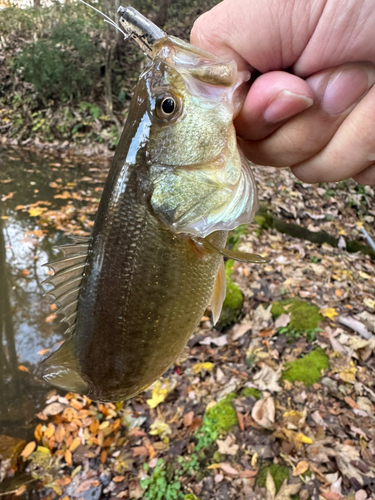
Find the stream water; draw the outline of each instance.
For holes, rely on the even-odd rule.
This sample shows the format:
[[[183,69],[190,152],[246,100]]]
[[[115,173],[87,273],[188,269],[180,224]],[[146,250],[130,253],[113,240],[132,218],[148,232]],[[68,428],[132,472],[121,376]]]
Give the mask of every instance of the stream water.
[[[68,158],[54,158],[25,151],[0,150],[0,368],[0,434],[29,439],[37,422],[36,413],[42,409],[48,393],[52,388],[41,379],[39,363],[62,338],[66,325],[60,323],[53,313],[50,297],[43,297],[46,290],[41,283],[48,276],[49,268],[43,266],[46,262],[54,260],[59,253],[54,247],[71,241],[69,234],[89,235],[106,175],[106,167],[89,161],[80,163]]]

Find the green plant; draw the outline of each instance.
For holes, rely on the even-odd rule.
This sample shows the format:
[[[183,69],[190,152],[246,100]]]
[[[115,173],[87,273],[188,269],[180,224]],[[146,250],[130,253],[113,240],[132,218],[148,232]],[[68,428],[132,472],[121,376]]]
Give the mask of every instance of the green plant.
[[[150,477],[141,480],[140,483],[141,488],[145,490],[145,492],[142,498],[145,500],[183,500],[184,496],[181,491],[181,484],[178,480],[170,481],[167,472],[166,467],[162,459],[159,459]],[[146,462],[143,468],[145,472],[148,472],[148,465]]]
[[[56,99],[64,101],[77,97],[87,95],[94,85],[95,74],[99,71],[97,59],[98,50],[90,36],[84,30],[84,23],[78,19],[72,19],[69,23],[59,22],[54,28],[49,36],[30,43],[25,46],[20,54],[13,57],[11,65],[15,72],[20,71],[24,80],[32,84],[40,101],[46,104],[49,99]]]

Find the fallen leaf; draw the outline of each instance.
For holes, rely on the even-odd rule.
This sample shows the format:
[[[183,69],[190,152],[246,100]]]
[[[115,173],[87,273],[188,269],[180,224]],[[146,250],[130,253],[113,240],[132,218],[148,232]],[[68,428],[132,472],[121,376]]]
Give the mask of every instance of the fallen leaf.
[[[156,419],[152,425],[151,423],[150,429],[151,429],[149,433],[151,435],[158,435],[162,438],[172,433],[172,431],[170,427],[167,423],[160,419]]]
[[[40,356],[44,355],[51,350],[48,348],[45,349],[43,349],[37,352],[37,355],[41,355]]]
[[[231,476],[236,477],[234,476],[239,476],[239,471],[232,466],[231,464],[227,463],[223,462],[225,463],[220,463],[220,467],[223,472],[228,475]]]
[[[265,485],[268,493],[271,500],[274,500],[276,495],[276,488],[274,480],[269,470],[267,470],[266,483]]]
[[[280,392],[282,389],[277,382],[281,376],[281,368],[275,371],[264,363],[261,369],[253,378],[254,383],[260,390],[265,391],[276,392]]]
[[[26,490],[26,485],[22,485],[14,492],[15,496],[19,496],[23,494]]]
[[[201,340],[199,343],[203,345],[210,345],[211,343],[216,345],[216,346],[220,347],[224,346],[228,344],[228,336],[229,335],[225,334],[218,337],[214,338],[213,338],[210,336],[208,336]]]
[[[30,216],[32,217],[36,217],[41,215],[41,214],[47,210],[47,208],[41,207],[31,207],[28,211]]]
[[[71,466],[72,466],[72,454],[70,450],[66,450],[64,454],[64,458],[66,463]]]
[[[205,371],[212,372],[214,367],[214,364],[211,362],[205,362],[201,363],[196,363],[192,368],[193,373],[196,374],[200,373],[201,371]]]
[[[370,309],[375,309],[375,300],[372,299],[368,297],[366,297],[363,301],[364,305]]]
[[[120,475],[113,477],[113,481],[116,482],[122,482],[125,478],[125,476],[121,476]]]
[[[295,468],[292,473],[293,476],[298,476],[305,473],[308,470],[309,466],[308,462],[304,461],[300,461]]]
[[[219,453],[223,454],[234,455],[237,453],[239,446],[235,444],[235,439],[233,435],[228,435],[225,440],[223,440],[217,439],[216,442],[218,446],[218,449]]]
[[[272,429],[275,421],[275,407],[274,402],[271,396],[268,395],[256,402],[252,410],[251,416],[257,424],[264,428],[268,429]]]
[[[31,441],[33,442],[30,442],[26,445],[21,454],[21,456],[25,459],[35,450],[36,446],[36,445],[35,441]]]
[[[22,371],[23,372],[27,372],[29,371],[28,368],[23,365],[18,365],[18,370]]]
[[[287,314],[286,313],[282,313],[275,321],[275,329],[286,327],[290,322],[291,317],[291,313]]]
[[[184,422],[184,427],[188,427],[192,424],[194,417],[194,411],[191,411],[184,415],[183,423]]]
[[[275,500],[291,500],[291,496],[297,494],[301,488],[302,484],[301,483],[295,484],[287,484],[287,480],[284,480],[284,481],[278,493],[275,498]]]
[[[177,383],[175,379],[165,379],[161,378],[155,382],[152,387],[152,391],[151,398],[147,400],[147,404],[152,408],[157,407],[160,403],[164,401],[169,394],[175,389]]]
[[[137,446],[139,447],[134,447],[132,448],[134,457],[139,456],[143,456],[147,457],[149,455],[149,451],[147,447],[145,446]]]
[[[321,315],[331,320],[333,320],[338,314],[334,308],[324,308],[319,311]]]
[[[60,413],[64,410],[65,406],[57,402],[53,403],[52,403],[45,408],[44,409],[42,413],[47,416],[52,416],[56,415]]]

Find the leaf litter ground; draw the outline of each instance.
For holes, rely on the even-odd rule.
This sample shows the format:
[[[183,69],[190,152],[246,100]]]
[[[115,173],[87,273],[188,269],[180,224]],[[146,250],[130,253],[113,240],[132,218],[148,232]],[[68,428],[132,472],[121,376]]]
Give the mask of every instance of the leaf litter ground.
[[[304,227],[311,233],[325,231],[340,240],[340,248],[316,244],[265,228],[261,220],[235,233],[239,249],[268,256],[269,264],[257,267],[235,262],[232,278],[244,295],[243,311],[236,324],[220,332],[214,329],[208,315],[204,317],[180,360],[149,390],[128,402],[112,404],[98,404],[76,394],[61,394],[51,390],[43,412],[39,413],[33,439],[17,451],[18,461],[11,458],[2,461],[1,477],[5,484],[17,469],[29,474],[12,489],[19,497],[34,489],[43,500],[63,499],[136,498],[168,500],[254,499],[281,500],[291,499],[362,500],[375,497],[375,395],[374,378],[375,284],[374,261],[360,253],[351,254],[345,251],[346,240],[361,240],[360,224],[374,228],[374,191],[351,182],[314,186],[302,184],[286,170],[256,168],[261,203],[276,217]],[[84,235],[89,232],[102,187],[94,185],[86,204],[78,208],[73,200],[88,194],[54,180],[51,186],[62,203],[60,210],[51,210],[47,204],[17,207],[38,218],[42,231],[52,226],[70,234]],[[344,317],[352,325],[360,325],[372,334],[368,339],[341,324]],[[105,171],[94,174],[103,181]]]

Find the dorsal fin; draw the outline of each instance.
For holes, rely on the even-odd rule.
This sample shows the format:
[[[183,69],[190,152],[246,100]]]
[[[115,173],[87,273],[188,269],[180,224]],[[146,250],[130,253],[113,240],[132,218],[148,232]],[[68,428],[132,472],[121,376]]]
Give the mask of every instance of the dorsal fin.
[[[73,244],[64,245],[57,248],[63,252],[64,256],[61,258],[45,265],[49,267],[54,271],[53,275],[48,277],[43,283],[52,285],[54,288],[45,294],[52,296],[59,309],[55,312],[58,314],[63,314],[62,322],[68,323],[69,327],[66,332],[73,333],[75,328],[75,324],[77,313],[79,293],[84,271],[90,239],[85,239],[80,237],[75,239]]]

